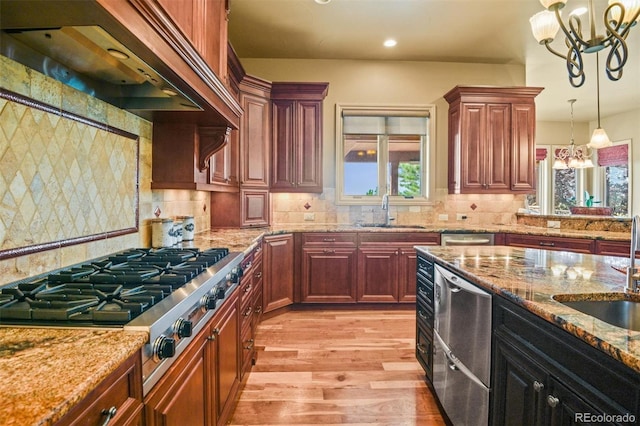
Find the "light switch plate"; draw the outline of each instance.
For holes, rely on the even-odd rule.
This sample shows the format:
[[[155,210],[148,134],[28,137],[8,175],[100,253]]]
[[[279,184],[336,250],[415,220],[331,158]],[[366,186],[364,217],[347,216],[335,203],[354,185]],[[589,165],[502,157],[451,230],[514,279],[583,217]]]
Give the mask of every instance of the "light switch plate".
[[[448,214],[439,214],[438,216],[438,220],[441,221],[448,221]]]
[[[315,213],[309,212],[305,213],[304,214],[304,221],[314,221],[315,219]]]

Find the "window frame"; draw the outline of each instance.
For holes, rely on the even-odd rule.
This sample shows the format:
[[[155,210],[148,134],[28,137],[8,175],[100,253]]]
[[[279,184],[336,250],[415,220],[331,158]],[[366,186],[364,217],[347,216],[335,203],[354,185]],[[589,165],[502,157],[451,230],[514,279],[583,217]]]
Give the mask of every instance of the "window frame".
[[[385,150],[379,150],[378,163],[378,181],[377,188],[384,188],[384,191],[379,189],[377,195],[345,195],[344,190],[344,153],[343,114],[344,110],[355,111],[360,111],[364,114],[370,115],[375,113],[385,116],[407,116],[413,114],[428,116],[428,125],[427,134],[423,138],[421,149],[421,196],[408,198],[398,195],[389,195],[390,201],[393,205],[428,205],[433,204],[430,196],[435,175],[434,166],[432,162],[435,157],[436,109],[435,104],[415,105],[381,105],[343,104],[337,103],[335,120],[336,128],[336,193],[335,204],[340,205],[370,205],[381,204],[383,196],[388,189],[387,175],[388,153],[388,144],[384,141]]]
[[[609,200],[605,200],[606,188],[606,174],[603,166],[597,166],[597,149],[596,152],[596,157],[594,160],[594,164],[595,164],[592,184],[593,188],[593,194],[597,200],[602,200],[607,203],[599,205],[603,206],[608,206]],[[627,164],[628,176],[627,178],[629,183],[628,188],[628,207],[627,216],[615,216],[619,218],[628,217],[632,217],[633,201],[632,197],[633,193],[632,187],[633,179],[633,173],[632,160],[633,156],[632,151],[632,139],[626,139],[617,141],[613,141],[613,145],[621,145],[625,144],[628,145],[628,153]]]

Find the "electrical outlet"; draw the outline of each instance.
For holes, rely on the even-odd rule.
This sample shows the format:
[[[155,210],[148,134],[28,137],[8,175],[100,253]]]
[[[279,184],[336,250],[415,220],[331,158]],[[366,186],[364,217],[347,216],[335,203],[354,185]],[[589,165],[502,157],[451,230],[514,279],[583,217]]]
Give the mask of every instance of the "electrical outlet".
[[[449,216],[447,215],[449,214],[439,214],[438,216],[438,220],[441,221],[448,221]]]
[[[309,212],[305,213],[304,214],[304,221],[314,221],[315,219],[315,213]]]
[[[458,213],[456,215],[456,220],[465,220],[467,219],[467,215]]]
[[[561,223],[560,221],[548,220],[547,223],[547,227],[550,228],[556,229],[560,229],[560,225]]]

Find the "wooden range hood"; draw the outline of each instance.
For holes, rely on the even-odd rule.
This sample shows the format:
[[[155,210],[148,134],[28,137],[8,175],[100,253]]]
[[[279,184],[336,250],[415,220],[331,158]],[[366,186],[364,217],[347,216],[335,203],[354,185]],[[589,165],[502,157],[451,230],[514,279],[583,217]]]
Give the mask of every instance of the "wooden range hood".
[[[152,0],[0,0],[0,40],[1,54],[60,80],[66,75],[81,79],[83,84],[73,86],[99,98],[151,121],[190,123],[203,127],[222,129],[222,134],[238,127],[242,108],[223,83],[156,1]],[[35,52],[31,46],[26,46],[25,53],[17,53],[25,44],[16,35],[31,30],[51,30],[58,31],[67,27],[84,28],[97,27],[103,30],[185,97],[186,102],[171,105],[166,96],[155,99],[151,95],[147,98],[132,84],[119,86],[94,75],[83,75],[65,64],[55,63],[66,72],[62,78],[51,71],[51,60],[41,60],[48,57],[46,52]],[[208,145],[206,158],[220,147]]]

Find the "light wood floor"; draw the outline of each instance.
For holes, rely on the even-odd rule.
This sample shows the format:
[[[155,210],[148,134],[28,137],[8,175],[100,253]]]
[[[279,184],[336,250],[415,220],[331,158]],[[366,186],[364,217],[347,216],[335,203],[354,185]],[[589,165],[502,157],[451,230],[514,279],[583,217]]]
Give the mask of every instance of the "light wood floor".
[[[230,425],[378,425],[401,426],[445,424],[432,395],[425,382],[424,373],[415,358],[415,312],[410,310],[394,311],[343,310],[315,311],[288,312],[263,321],[259,326],[256,339],[257,361],[251,372],[231,420]]]

